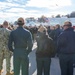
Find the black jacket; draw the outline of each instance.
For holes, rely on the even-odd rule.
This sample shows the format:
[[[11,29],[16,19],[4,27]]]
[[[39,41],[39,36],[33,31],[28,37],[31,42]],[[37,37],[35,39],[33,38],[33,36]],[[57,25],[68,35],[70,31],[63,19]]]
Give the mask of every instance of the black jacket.
[[[61,33],[63,34],[59,34],[61,35],[58,37],[57,45],[58,47],[57,51],[60,55],[60,53],[65,54],[63,53],[68,54],[75,54],[75,33],[73,29],[74,28],[69,28],[65,30]]]

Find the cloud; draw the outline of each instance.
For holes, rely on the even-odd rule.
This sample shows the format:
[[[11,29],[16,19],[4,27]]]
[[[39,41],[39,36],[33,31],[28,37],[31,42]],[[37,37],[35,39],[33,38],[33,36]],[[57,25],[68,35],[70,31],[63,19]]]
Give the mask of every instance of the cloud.
[[[8,2],[12,2],[14,0],[5,0]]]
[[[29,11],[22,9],[21,9],[17,8],[19,9],[13,8],[11,9],[6,12],[0,12],[0,20],[1,22],[0,23],[4,21],[5,20],[12,22],[15,22],[13,21],[17,20],[17,18],[21,17],[25,18],[30,17],[35,17],[35,18],[41,15],[39,14],[35,13],[39,11],[35,11],[33,10]],[[14,13],[15,12],[17,13]],[[26,12],[26,13],[25,14],[25,12]]]
[[[8,2],[23,2],[25,0],[5,0]]]
[[[65,0],[67,1],[63,0],[6,0],[2,2],[0,0],[0,21],[7,19],[8,20],[13,21],[17,19],[15,18],[21,17],[25,17],[23,18],[30,17],[35,17],[36,18],[41,16],[42,15],[46,15],[44,16],[50,17],[52,15],[63,14],[63,15],[67,13],[69,11],[65,12],[67,11],[63,12],[65,11],[59,11],[58,7],[59,8],[61,8],[66,6],[70,6],[72,4],[71,1],[72,0]]]
[[[16,3],[12,3],[4,2],[0,2],[0,10],[4,10],[8,8],[19,7],[17,8],[21,7],[24,8],[25,6],[26,5],[21,5]]]
[[[71,0],[65,0],[67,1],[63,0],[31,0],[27,2],[26,6],[31,7],[35,7],[42,8],[42,7],[50,9],[55,8],[59,8],[63,6],[67,6],[71,5]]]
[[[6,2],[0,2],[1,7],[2,6],[7,6],[5,7],[11,6],[9,7],[14,6],[19,6],[19,4],[13,3],[15,4]]]
[[[6,11],[6,12],[15,13],[26,13],[28,11],[23,8],[12,8],[7,10]]]
[[[28,1],[26,0],[5,0],[10,3],[15,3],[15,2],[20,4],[24,4]]]
[[[12,17],[17,15],[14,13],[8,13],[4,12],[6,13],[0,12],[0,18],[7,18]]]

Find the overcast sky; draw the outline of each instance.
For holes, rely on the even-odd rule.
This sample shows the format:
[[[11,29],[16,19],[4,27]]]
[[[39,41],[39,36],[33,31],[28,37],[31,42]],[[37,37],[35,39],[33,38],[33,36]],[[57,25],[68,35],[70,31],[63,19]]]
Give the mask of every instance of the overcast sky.
[[[6,20],[11,22],[12,20],[12,22],[16,20],[17,20],[18,17],[25,17],[23,18],[30,17],[35,17],[36,18],[41,16],[42,15],[46,15],[44,16],[50,17],[51,15],[55,15],[59,14],[64,15],[71,13],[73,11],[75,11],[75,0],[0,0],[0,22],[4,22],[2,21]]]

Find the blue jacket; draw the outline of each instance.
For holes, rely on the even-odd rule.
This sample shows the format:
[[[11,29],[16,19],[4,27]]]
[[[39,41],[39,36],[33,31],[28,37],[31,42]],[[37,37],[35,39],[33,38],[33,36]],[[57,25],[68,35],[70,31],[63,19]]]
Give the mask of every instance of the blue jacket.
[[[8,42],[8,48],[9,48],[9,50],[14,51],[14,50],[19,50],[20,49],[20,51],[22,51],[22,49],[27,50],[27,53],[30,53],[32,49],[32,46],[33,46],[32,37],[31,33],[29,31],[22,27],[18,27],[16,30],[14,30],[10,33],[9,42]],[[13,46],[13,43],[14,43],[14,46]],[[14,48],[13,48],[14,47]]]
[[[75,33],[73,29],[74,28],[69,28],[65,30],[60,34],[59,38],[58,36],[57,47],[58,47],[57,51],[60,55],[60,53],[65,54],[63,53],[67,54],[71,54],[75,53]]]

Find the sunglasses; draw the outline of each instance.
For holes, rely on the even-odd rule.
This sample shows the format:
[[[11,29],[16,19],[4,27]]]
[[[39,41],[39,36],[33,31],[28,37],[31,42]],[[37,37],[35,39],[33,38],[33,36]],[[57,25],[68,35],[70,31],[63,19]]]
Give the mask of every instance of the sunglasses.
[[[66,24],[68,25],[63,25],[63,27],[66,26],[72,26],[70,25]]]

